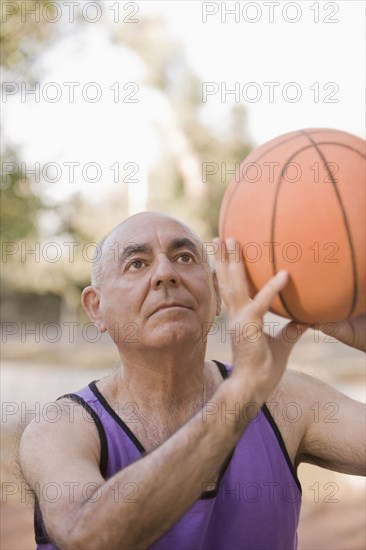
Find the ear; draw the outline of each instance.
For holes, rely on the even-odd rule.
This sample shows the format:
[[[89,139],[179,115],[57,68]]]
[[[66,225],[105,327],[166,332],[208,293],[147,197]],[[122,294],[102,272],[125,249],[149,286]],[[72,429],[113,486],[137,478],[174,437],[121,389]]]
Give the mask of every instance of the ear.
[[[100,332],[102,333],[106,331],[106,327],[102,317],[101,309],[100,304],[100,292],[98,288],[91,286],[87,286],[83,291],[81,297],[81,301],[82,305],[90,320],[98,325]]]
[[[218,280],[216,273],[217,272],[213,272],[212,277],[216,298],[216,316],[220,315],[222,305],[222,301],[221,296],[219,289],[219,285]]]

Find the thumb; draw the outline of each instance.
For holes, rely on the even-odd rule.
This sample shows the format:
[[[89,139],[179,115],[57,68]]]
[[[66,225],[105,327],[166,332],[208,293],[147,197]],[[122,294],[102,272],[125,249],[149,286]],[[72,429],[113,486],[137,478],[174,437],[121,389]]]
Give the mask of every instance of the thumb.
[[[309,327],[301,322],[291,321],[285,325],[275,338],[277,341],[281,341],[282,345],[286,350],[288,356],[294,346]]]

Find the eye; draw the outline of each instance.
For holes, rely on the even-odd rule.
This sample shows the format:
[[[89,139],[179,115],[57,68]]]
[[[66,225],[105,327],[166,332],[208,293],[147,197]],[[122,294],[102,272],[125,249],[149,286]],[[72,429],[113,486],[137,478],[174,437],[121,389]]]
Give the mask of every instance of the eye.
[[[193,257],[190,254],[186,253],[181,253],[176,259],[182,263],[190,263],[193,261]]]
[[[145,265],[143,261],[139,259],[133,259],[127,266],[127,270],[139,270]]]

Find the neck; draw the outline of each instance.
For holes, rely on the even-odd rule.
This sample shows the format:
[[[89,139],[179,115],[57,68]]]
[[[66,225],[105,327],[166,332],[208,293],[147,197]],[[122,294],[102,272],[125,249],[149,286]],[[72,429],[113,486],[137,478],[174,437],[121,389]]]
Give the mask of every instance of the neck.
[[[156,406],[170,408],[171,406],[178,407],[197,399],[201,402],[204,389],[205,367],[205,349],[201,349],[173,351],[157,350],[146,351],[142,354],[136,353],[121,353],[121,366],[119,370],[119,382],[118,386],[127,388],[134,398],[143,403],[147,410],[152,409]]]

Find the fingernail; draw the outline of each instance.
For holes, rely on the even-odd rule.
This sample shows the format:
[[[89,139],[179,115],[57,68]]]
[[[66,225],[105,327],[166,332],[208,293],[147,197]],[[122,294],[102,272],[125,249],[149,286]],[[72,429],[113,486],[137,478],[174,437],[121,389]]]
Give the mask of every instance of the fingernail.
[[[276,278],[279,280],[285,280],[283,279],[287,278],[288,272],[286,270],[282,270],[280,271],[276,274]]]

